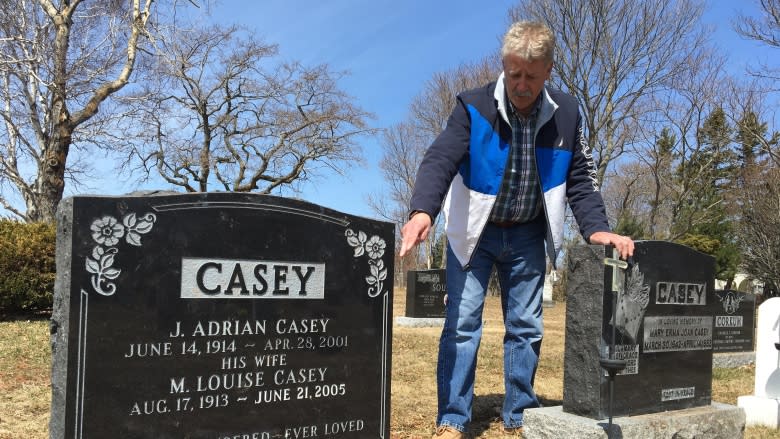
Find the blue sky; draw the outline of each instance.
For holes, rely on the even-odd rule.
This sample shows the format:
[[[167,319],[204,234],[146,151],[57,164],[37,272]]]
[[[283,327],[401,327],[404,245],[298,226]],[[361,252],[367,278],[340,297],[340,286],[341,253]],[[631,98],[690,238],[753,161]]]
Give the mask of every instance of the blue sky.
[[[263,0],[259,1],[225,1],[215,9],[217,21],[233,20],[254,30],[268,42],[278,43],[281,57],[296,59],[308,64],[327,63],[335,70],[350,72],[339,84],[366,110],[375,114],[374,126],[387,127],[404,120],[412,98],[421,91],[423,83],[435,73],[453,68],[463,62],[478,60],[499,47],[501,37],[507,26],[507,11],[515,2],[508,0],[483,1],[477,9],[473,0],[424,1],[414,0],[372,1],[340,0],[319,1],[305,0]],[[351,168],[347,177],[334,174],[324,175],[304,188],[301,198],[347,213],[370,217],[376,217],[365,202],[369,194],[380,194],[384,186],[377,164],[382,154],[378,136],[361,141],[367,162],[363,168]]]
[[[213,20],[224,24],[237,23],[252,29],[267,42],[278,44],[281,58],[299,60],[306,64],[328,63],[332,69],[350,73],[339,82],[343,90],[354,97],[359,105],[377,116],[372,124],[377,127],[388,127],[405,119],[410,101],[434,73],[449,70],[464,62],[475,61],[499,48],[499,41],[508,24],[506,11],[517,2],[513,0],[490,0],[479,2],[472,0],[379,0],[368,1],[348,0],[223,0],[214,10]],[[369,217],[376,217],[365,201],[370,194],[381,194],[384,184],[377,163],[382,154],[378,137],[361,142],[367,162],[364,167],[351,169],[347,175],[324,174],[311,183],[305,185],[301,194],[285,193],[347,213]],[[715,39],[731,59],[729,66],[733,73],[744,72],[747,63],[754,65],[756,59],[769,60],[771,51],[764,46],[742,40],[731,29],[730,20],[739,12],[756,15],[754,0],[742,1],[710,0],[703,21],[713,27]],[[117,195],[140,189],[172,189],[161,182],[151,182],[139,188],[129,183],[117,183],[116,177],[106,175],[106,181],[89,184],[78,192]],[[74,194],[66,188],[66,195]]]
[[[508,25],[507,10],[517,2],[513,0],[490,0],[477,3],[472,0],[376,0],[372,1],[340,0],[319,1],[295,0],[225,1],[217,8],[216,21],[233,20],[255,30],[269,42],[277,43],[282,57],[298,59],[306,63],[327,63],[336,70],[347,70],[350,74],[341,81],[342,88],[354,97],[363,108],[376,114],[375,126],[388,127],[403,120],[407,114],[409,103],[433,73],[449,70],[464,62],[475,61],[497,49]],[[381,194],[384,185],[377,163],[382,154],[378,139],[362,141],[367,163],[364,168],[353,168],[346,177],[335,174],[326,175],[305,186],[301,198],[347,213],[370,217],[376,216],[367,205],[366,198],[371,194]],[[729,65],[733,72],[741,72],[758,57],[767,60],[769,50],[755,43],[742,40],[732,30],[730,21],[737,13],[756,14],[752,1],[733,2],[726,0],[711,0],[704,17],[704,22],[713,27],[714,37],[732,61]]]

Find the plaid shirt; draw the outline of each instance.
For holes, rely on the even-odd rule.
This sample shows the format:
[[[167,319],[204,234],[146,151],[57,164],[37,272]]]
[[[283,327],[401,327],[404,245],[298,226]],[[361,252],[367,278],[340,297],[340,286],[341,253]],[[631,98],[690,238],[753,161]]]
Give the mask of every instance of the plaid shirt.
[[[512,137],[508,162],[496,200],[490,216],[490,222],[506,222],[523,223],[535,219],[541,211],[540,194],[540,186],[535,159],[534,136],[538,112],[542,100],[538,98],[533,110],[527,118],[517,113],[511,101],[507,98],[510,110],[509,119],[512,131]]]

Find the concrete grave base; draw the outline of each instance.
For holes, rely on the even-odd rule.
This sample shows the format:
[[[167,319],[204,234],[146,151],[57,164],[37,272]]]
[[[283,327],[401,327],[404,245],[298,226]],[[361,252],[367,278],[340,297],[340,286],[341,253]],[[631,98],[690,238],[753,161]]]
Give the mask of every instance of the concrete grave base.
[[[736,406],[713,402],[711,405],[680,410],[626,417],[613,418],[612,435],[607,435],[608,419],[596,420],[563,412],[562,406],[526,410],[524,416],[524,439],[558,439],[562,438],[575,439],[659,439],[663,438],[686,439],[739,439],[743,437],[745,425],[745,412]]]
[[[780,400],[773,398],[762,397],[751,395],[738,397],[738,406],[744,410],[746,414],[746,424],[749,426],[766,426],[772,428],[776,428],[780,427]]]
[[[749,352],[719,353],[713,354],[713,368],[735,368],[748,365],[755,364],[756,356],[755,351]]]
[[[411,327],[415,328],[428,327],[443,327],[445,318],[422,318],[402,317],[400,316],[395,318],[395,324],[402,327]]]

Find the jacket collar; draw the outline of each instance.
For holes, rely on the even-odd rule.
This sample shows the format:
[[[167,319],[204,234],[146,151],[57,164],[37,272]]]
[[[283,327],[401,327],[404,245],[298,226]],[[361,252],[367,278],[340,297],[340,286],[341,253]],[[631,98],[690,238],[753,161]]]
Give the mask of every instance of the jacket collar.
[[[546,85],[542,91],[542,98],[541,107],[538,114],[536,123],[537,129],[542,126],[550,120],[557,109],[558,105],[552,98],[548,92]],[[496,100],[498,110],[505,122],[509,123],[505,96],[504,73],[502,72],[498,78],[494,92],[494,99]]]

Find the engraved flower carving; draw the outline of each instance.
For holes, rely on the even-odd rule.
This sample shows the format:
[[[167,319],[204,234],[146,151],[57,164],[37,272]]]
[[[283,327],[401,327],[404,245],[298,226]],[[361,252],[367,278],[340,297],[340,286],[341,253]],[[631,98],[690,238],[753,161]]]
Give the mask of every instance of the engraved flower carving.
[[[115,292],[116,288],[115,284],[107,281],[116,279],[122,271],[112,267],[114,262],[114,258],[118,251],[115,247],[104,249],[99,246],[94,246],[92,254],[92,258],[86,258],[86,271],[94,274],[91,279],[93,287],[99,293],[103,295],[111,295]],[[107,287],[104,289],[103,285]]]
[[[356,233],[350,229],[347,229],[345,233],[348,243],[353,247],[354,253],[354,257],[359,257],[363,255],[365,251],[364,245],[367,239],[367,236],[364,232],[360,231]]]
[[[150,232],[157,218],[154,214],[148,213],[139,217],[134,213],[130,213],[124,216],[121,223],[115,218],[111,216],[107,216],[94,220],[90,227],[93,239],[97,244],[93,249],[91,255],[86,257],[86,271],[92,274],[91,283],[96,292],[105,296],[113,295],[116,291],[116,285],[113,281],[117,279],[121,273],[120,269],[113,267],[118,250],[116,246],[124,236],[127,243],[134,246],[141,246],[141,235]]]
[[[137,217],[135,213],[130,213],[124,217],[123,222],[124,225],[127,229],[126,241],[130,244],[136,246],[141,246],[141,234],[146,234],[151,230],[156,218],[155,214],[148,213],[139,218]]]
[[[366,254],[369,258],[368,262],[370,275],[364,278],[369,285],[368,294],[371,297],[375,297],[381,293],[383,288],[383,282],[387,277],[387,270],[381,257],[385,254],[386,242],[376,234],[370,238],[362,231],[355,232],[348,228],[345,232],[349,245],[353,247],[354,255],[356,258]]]
[[[385,241],[375,235],[376,236],[371,237],[365,245],[366,252],[368,253],[370,259],[375,260],[381,258],[384,254],[386,246]]]
[[[387,276],[387,271],[382,260],[369,260],[369,269],[371,274],[365,278],[367,283],[370,285],[376,285],[376,293],[372,297],[379,293],[382,287],[383,282]],[[373,288],[369,288],[369,294],[370,296]]]
[[[108,247],[116,245],[120,239],[124,236],[125,231],[123,226],[113,217],[109,216],[105,216],[94,221],[90,228],[93,238],[98,244],[108,246]]]

